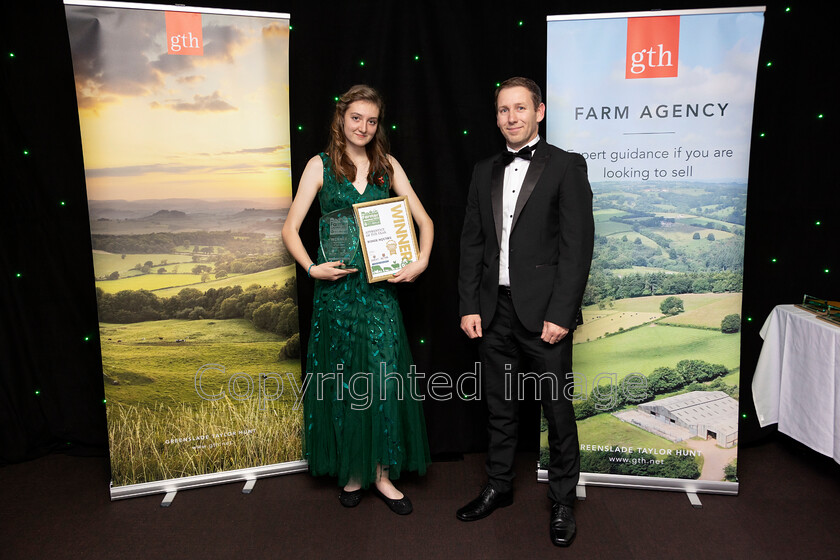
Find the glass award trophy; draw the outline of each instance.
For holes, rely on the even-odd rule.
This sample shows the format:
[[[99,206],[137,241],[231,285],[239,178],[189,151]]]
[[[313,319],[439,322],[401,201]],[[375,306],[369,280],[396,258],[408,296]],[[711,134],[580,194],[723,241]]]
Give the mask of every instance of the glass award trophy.
[[[352,262],[359,248],[359,232],[353,208],[349,207],[332,212],[322,216],[319,222],[320,251],[326,262],[341,261],[345,267]]]

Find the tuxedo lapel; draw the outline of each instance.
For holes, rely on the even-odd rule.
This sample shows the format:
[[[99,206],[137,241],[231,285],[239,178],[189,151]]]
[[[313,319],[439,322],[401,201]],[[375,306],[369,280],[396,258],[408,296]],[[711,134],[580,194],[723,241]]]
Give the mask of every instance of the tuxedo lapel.
[[[521,213],[543,172],[549,159],[549,151],[542,140],[538,145],[525,176],[515,207],[514,213],[511,226],[511,232],[516,224]]]
[[[503,193],[505,166],[503,162],[497,159],[493,163],[491,178],[491,201],[498,245],[501,246],[503,205]]]

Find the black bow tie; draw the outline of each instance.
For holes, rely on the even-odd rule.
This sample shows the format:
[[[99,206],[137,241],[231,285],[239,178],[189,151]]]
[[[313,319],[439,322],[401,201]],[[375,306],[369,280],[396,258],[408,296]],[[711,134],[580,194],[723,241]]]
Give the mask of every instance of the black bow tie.
[[[533,146],[527,146],[516,152],[512,152],[508,150],[504,151],[501,156],[502,161],[506,165],[510,164],[516,157],[527,160],[531,160],[532,156],[532,151],[536,148]]]

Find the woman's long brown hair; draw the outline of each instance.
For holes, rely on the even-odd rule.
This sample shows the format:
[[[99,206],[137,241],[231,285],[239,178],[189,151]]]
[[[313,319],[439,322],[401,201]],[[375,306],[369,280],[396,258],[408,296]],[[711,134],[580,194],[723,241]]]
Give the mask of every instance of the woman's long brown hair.
[[[365,147],[367,156],[370,163],[368,177],[368,183],[382,183],[387,175],[389,185],[393,172],[393,168],[387,156],[389,148],[383,124],[384,110],[384,103],[380,94],[374,89],[366,85],[355,85],[342,95],[337,103],[330,130],[330,138],[326,151],[333,161],[333,169],[337,179],[341,180],[346,178],[352,182],[356,176],[356,167],[346,153],[346,137],[344,131],[344,117],[349,105],[356,101],[365,101],[375,104],[379,111],[377,129],[373,138]]]

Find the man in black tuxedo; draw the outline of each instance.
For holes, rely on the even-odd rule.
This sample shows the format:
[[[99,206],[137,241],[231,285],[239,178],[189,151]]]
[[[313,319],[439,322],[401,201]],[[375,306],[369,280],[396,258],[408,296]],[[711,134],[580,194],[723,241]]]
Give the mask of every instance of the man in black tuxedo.
[[[539,137],[538,128],[546,113],[539,87],[529,78],[510,78],[496,89],[496,122],[507,142],[507,151],[478,163],[473,170],[462,234],[459,279],[461,329],[471,338],[479,338],[485,393],[489,414],[489,442],[486,469],[489,481],[478,497],[456,512],[461,521],[474,521],[512,503],[513,466],[517,440],[519,376],[525,371],[539,377],[538,389],[549,430],[550,459],[548,496],[553,502],[549,534],[555,546],[569,546],[577,531],[573,512],[580,467],[579,445],[572,403],[564,394],[567,373],[572,372],[572,331],[576,325],[593,252],[594,232],[591,191],[584,158],[548,144]],[[522,370],[521,363],[534,369]]]

